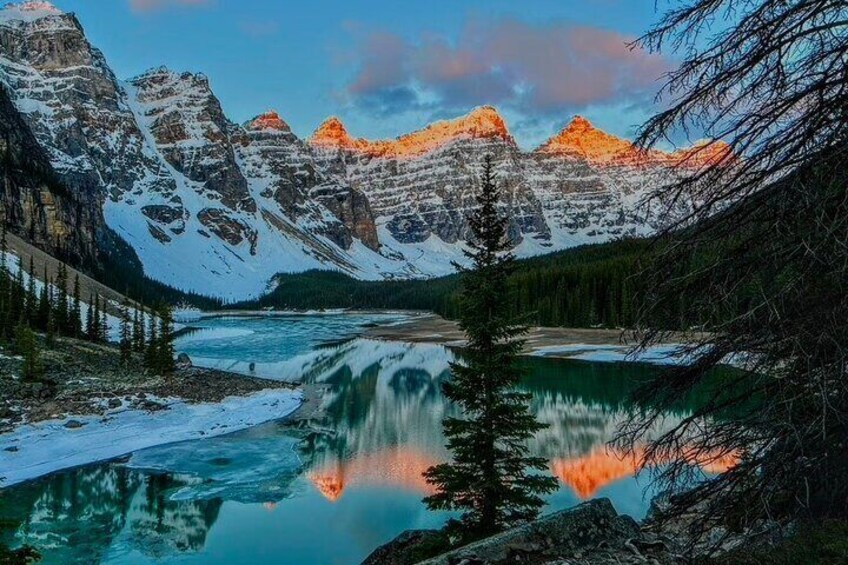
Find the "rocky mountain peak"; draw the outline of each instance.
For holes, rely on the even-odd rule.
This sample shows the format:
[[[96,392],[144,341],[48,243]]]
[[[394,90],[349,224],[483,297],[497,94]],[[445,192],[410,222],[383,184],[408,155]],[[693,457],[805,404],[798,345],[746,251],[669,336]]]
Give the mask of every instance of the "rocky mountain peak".
[[[290,127],[285,121],[281,119],[278,113],[274,111],[269,111],[254,118],[245,124],[245,129],[252,131],[264,131],[266,130],[284,132],[290,132]]]
[[[459,139],[498,139],[514,144],[505,122],[496,109],[491,106],[481,106],[456,119],[435,122],[422,129],[400,136],[396,139],[375,141],[352,138],[338,118],[331,117],[320,126],[309,140],[310,146],[322,148],[345,148],[374,157],[395,158],[410,158],[426,154]]]
[[[511,138],[505,121],[499,113],[496,108],[487,105],[478,107],[465,116],[455,120],[456,133],[469,133],[477,137],[496,137],[506,140]]]
[[[588,119],[580,115],[575,115],[570,123],[566,126],[565,130],[575,133],[584,133],[590,131],[595,130],[595,128]]]
[[[585,118],[581,116],[575,116],[570,123],[557,134],[540,147],[537,151],[544,154],[580,158],[597,165],[611,164],[625,160],[630,161],[638,157],[639,152],[630,141],[622,139],[596,128]]]
[[[339,118],[332,116],[327,119],[317,128],[309,139],[309,143],[314,146],[318,147],[351,148],[356,144],[349,134],[346,128]]]

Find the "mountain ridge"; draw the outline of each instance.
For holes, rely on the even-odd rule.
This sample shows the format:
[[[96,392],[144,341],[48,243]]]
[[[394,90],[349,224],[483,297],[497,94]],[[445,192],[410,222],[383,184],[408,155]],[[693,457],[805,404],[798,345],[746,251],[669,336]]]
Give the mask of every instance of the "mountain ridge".
[[[451,273],[453,261],[463,261],[468,230],[467,215],[473,209],[483,156],[491,155],[503,190],[503,204],[516,254],[525,257],[592,242],[652,233],[667,221],[667,210],[645,198],[656,186],[676,179],[675,163],[685,158],[710,164],[719,153],[701,147],[670,154],[645,165],[632,158],[633,143],[597,130],[581,117],[570,122],[571,138],[531,151],[520,150],[498,110],[485,105],[455,119],[438,121],[389,141],[353,138],[339,118],[327,118],[307,140],[296,136],[279,113],[271,109],[239,125],[227,116],[206,75],[157,67],[126,81],[118,81],[101,52],[91,45],[74,14],[58,14],[40,2],[30,2],[0,11],[0,81],[62,180],[72,187],[77,198],[101,209],[105,224],[129,244],[139,256],[146,275],[181,289],[236,300],[257,296],[273,288],[276,274],[318,269],[338,270],[363,280],[424,278]]]

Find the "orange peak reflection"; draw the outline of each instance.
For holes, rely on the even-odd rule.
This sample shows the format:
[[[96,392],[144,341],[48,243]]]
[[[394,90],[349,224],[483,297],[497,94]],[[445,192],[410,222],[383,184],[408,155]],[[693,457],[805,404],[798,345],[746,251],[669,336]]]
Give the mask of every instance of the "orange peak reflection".
[[[380,485],[393,486],[423,494],[431,494],[434,490],[423,477],[424,470],[440,462],[429,454],[408,446],[404,446],[356,456],[351,459],[328,463],[309,473],[308,477],[318,491],[330,502],[335,502],[340,499],[345,489],[352,485]]]
[[[602,488],[619,480],[636,475],[641,468],[645,457],[644,448],[639,448],[630,454],[600,446],[587,455],[576,459],[568,459],[560,458],[551,460],[550,467],[553,474],[564,484],[570,487],[580,499],[590,499]],[[738,457],[731,455],[714,455],[707,454],[699,459],[702,463],[693,460],[694,464],[698,465],[707,473],[716,474],[726,471],[737,463]]]
[[[588,499],[603,487],[624,478],[635,475],[640,467],[641,454],[637,456],[630,455],[622,457],[603,448],[595,450],[583,457],[575,459],[553,459],[550,463],[550,468],[553,474],[564,484],[568,486],[582,499]]]
[[[315,147],[334,149],[345,149],[365,154],[372,157],[393,158],[408,158],[422,155],[439,148],[458,138],[498,138],[502,140],[513,142],[505,122],[496,109],[490,106],[482,106],[457,119],[436,122],[423,129],[404,135],[393,140],[381,140],[375,141],[359,138],[353,138],[339,119],[334,116],[322,123],[309,139],[309,144]]]

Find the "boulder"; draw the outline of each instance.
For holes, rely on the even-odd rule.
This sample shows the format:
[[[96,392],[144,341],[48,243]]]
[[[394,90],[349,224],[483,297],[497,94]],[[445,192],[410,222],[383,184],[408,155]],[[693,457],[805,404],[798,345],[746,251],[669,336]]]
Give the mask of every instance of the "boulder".
[[[177,369],[185,369],[192,368],[193,364],[189,356],[185,353],[179,353],[176,360],[176,365]]]
[[[405,565],[419,561],[421,555],[433,555],[434,552],[426,552],[426,548],[445,542],[444,534],[438,530],[407,530],[388,543],[376,549],[363,561],[362,565]]]
[[[608,546],[624,545],[630,539],[640,536],[639,526],[632,518],[618,515],[608,498],[591,500],[576,507],[546,516],[528,524],[514,528],[423,562],[428,565],[455,565],[461,563],[490,564],[510,564],[518,562],[535,562],[558,559],[575,559],[579,561],[585,552],[596,549],[601,544]]]

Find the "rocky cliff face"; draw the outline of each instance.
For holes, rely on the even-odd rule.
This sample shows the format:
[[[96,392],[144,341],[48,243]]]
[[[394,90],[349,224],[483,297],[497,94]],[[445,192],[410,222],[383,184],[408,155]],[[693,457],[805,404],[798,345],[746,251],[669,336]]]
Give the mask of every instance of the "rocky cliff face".
[[[60,182],[52,168],[47,156],[9,98],[5,88],[0,88],[0,180],[0,219],[4,220],[10,230],[55,256],[76,264],[96,262],[97,253],[96,244],[97,233],[103,224],[99,206],[90,206],[78,201],[70,189]]]
[[[671,153],[637,151],[630,142],[608,135],[580,117],[534,152],[520,151],[497,109],[483,106],[457,119],[439,122],[393,140],[374,141],[353,137],[338,118],[327,119],[306,143],[296,137],[281,117],[270,111],[240,126],[228,119],[206,76],[158,68],[126,82],[117,81],[101,53],[89,43],[78,20],[43,1],[30,1],[0,9],[0,83],[5,86],[16,111],[79,206],[76,216],[57,221],[56,204],[6,189],[7,208],[16,214],[16,222],[47,226],[38,237],[56,237],[63,221],[96,226],[98,221],[121,236],[137,252],[147,275],[182,289],[238,300],[264,292],[277,273],[328,267],[369,279],[433,276],[452,272],[451,261],[461,260],[469,230],[466,217],[473,208],[483,157],[493,156],[517,255],[526,256],[629,234],[648,234],[661,225],[664,209],[642,203],[649,191],[675,177],[674,166],[697,167],[720,160],[724,147],[712,146]],[[96,240],[94,227],[80,233],[80,254]]]
[[[241,128],[227,119],[205,76],[158,68],[125,83],[117,81],[101,53],[89,43],[78,20],[45,2],[25,2],[0,9],[0,83],[6,86],[14,106],[36,138],[59,177],[86,211],[105,218],[105,224],[128,242],[139,255],[147,275],[184,289],[235,298],[259,294],[276,273],[331,266],[356,274],[361,268],[361,256],[372,255],[379,245],[368,201],[359,192],[316,169],[308,149],[290,133],[279,136],[265,126]]]
[[[241,168],[246,174],[259,198],[275,202],[288,219],[306,226],[307,231],[324,236],[343,249],[350,250],[354,239],[358,239],[369,248],[376,251],[379,247],[373,216],[367,199],[358,191],[320,169],[305,144],[292,133],[289,127],[276,112],[268,112],[246,123],[235,138],[236,151]]]
[[[178,74],[159,67],[129,81],[140,121],[150,134],[159,153],[170,166],[187,179],[195,183],[209,198],[220,201],[222,206],[230,210],[254,212],[257,205],[248,192],[247,182],[236,164],[230,137],[231,125],[225,117],[218,100],[212,92],[207,78],[203,75],[188,73]]]
[[[510,234],[517,242],[526,236],[545,241],[550,236],[539,201],[525,183],[520,170],[521,153],[498,112],[493,107],[481,107],[459,119],[441,122],[391,141],[370,141],[352,138],[338,119],[332,118],[318,128],[309,141],[322,167],[337,174],[366,194],[377,217],[378,226],[400,244],[421,244],[433,236],[450,245],[466,240],[468,236],[467,215],[474,206],[474,194],[479,188],[479,176],[484,155],[492,155],[504,194],[505,206],[510,212]]]

